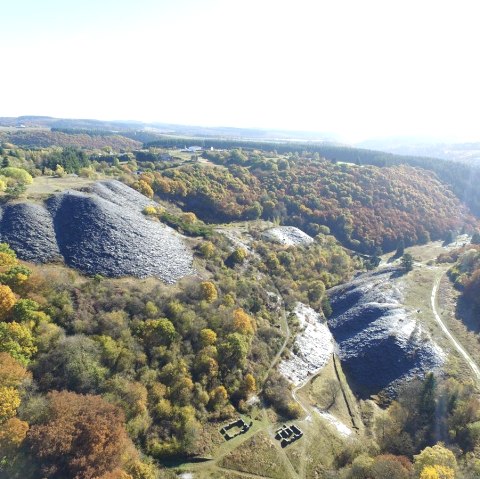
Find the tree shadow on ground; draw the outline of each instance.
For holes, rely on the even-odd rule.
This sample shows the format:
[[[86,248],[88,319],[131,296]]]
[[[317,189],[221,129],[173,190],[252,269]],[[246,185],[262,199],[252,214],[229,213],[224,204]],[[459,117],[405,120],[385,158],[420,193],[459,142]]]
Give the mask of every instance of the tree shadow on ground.
[[[480,333],[480,311],[476,309],[472,302],[462,296],[459,296],[456,307],[456,317],[466,326],[468,330],[476,333]]]
[[[390,279],[394,279],[399,278],[405,275],[408,271],[407,272],[404,268],[396,270],[390,275]]]
[[[396,253],[394,254],[388,258],[387,263],[388,264],[390,264],[399,259],[402,255]]]

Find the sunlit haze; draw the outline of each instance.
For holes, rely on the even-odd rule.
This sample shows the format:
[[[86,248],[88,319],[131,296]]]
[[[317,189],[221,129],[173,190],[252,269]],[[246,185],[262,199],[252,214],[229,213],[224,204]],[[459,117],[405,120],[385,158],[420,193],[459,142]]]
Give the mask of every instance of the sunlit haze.
[[[76,118],[121,119],[215,126],[263,127],[329,132],[344,140],[354,141],[375,137],[405,135],[425,136],[455,140],[480,140],[478,126],[480,71],[477,49],[480,42],[478,23],[478,1],[393,1],[245,0],[241,1],[193,0],[23,0],[2,2],[0,39],[2,58],[2,94],[0,116],[41,115]]]

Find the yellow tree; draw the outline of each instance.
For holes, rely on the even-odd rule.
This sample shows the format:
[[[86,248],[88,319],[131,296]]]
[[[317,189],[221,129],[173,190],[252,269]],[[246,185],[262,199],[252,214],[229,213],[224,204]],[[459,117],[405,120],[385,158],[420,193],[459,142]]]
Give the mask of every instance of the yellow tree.
[[[0,285],[0,320],[4,320],[8,316],[16,302],[16,298],[9,286],[4,285]]]
[[[154,215],[157,214],[157,210],[156,210],[155,206],[151,205],[147,205],[143,210],[143,213],[148,216]]]
[[[205,328],[200,331],[200,340],[202,347],[211,346],[211,345],[215,345],[217,341],[217,334],[212,330],[208,328]]]
[[[135,460],[135,461],[127,466],[127,469],[134,479],[156,479],[157,477],[156,469],[154,465],[145,463],[139,460]]]
[[[28,423],[24,421],[22,421],[16,417],[12,417],[0,425],[0,450],[2,451],[14,449],[18,447],[22,443],[25,438],[29,428]]]
[[[143,179],[135,183],[134,183],[133,187],[138,191],[149,198],[153,198],[154,194],[152,187]]]
[[[252,319],[243,309],[239,308],[234,311],[233,327],[235,331],[241,334],[246,335],[252,335],[254,331]]]
[[[27,378],[29,374],[25,368],[9,354],[5,352],[0,352],[0,386],[7,387],[17,387],[23,380]]]
[[[210,258],[214,256],[215,252],[215,247],[212,242],[208,241],[205,241],[200,245],[199,250],[203,257],[208,258]]]
[[[148,318],[154,318],[158,316],[158,310],[157,306],[151,301],[148,301],[145,305],[145,312]]]
[[[4,421],[16,415],[16,411],[20,404],[20,396],[18,392],[15,388],[11,387],[0,387],[0,422]]]
[[[114,470],[97,477],[96,479],[134,479],[134,477],[123,470],[118,468]]]
[[[425,466],[420,475],[420,479],[455,479],[455,471],[451,468],[445,466],[439,465],[435,465],[431,466]]]
[[[245,260],[247,256],[247,252],[245,249],[241,248],[236,248],[230,257],[234,264],[241,264]]]
[[[55,175],[59,177],[64,177],[66,174],[65,169],[59,164],[57,164],[56,167],[55,171]]]
[[[14,252],[14,251],[9,248],[7,244],[1,242],[0,247],[1,245],[0,254],[0,267],[3,271],[6,268],[14,266],[18,265],[18,261]]]
[[[215,301],[218,297],[218,293],[216,287],[212,282],[208,281],[205,281],[200,284],[200,290],[201,298],[207,302],[207,303],[211,303]]]
[[[437,444],[432,447],[428,447],[423,450],[417,455],[414,456],[414,464],[415,470],[419,476],[424,470],[428,466],[434,467],[438,466],[442,466],[448,469],[455,471],[457,467],[457,462],[454,453],[440,444]]]
[[[188,224],[193,224],[197,222],[197,219],[196,215],[192,212],[186,212],[188,213],[183,213],[181,217],[184,222]]]
[[[223,385],[217,387],[210,392],[210,402],[214,409],[223,406],[226,402],[228,398],[228,394],[226,389]]]
[[[246,394],[247,396],[256,392],[256,381],[253,375],[249,373],[245,376],[245,388]]]

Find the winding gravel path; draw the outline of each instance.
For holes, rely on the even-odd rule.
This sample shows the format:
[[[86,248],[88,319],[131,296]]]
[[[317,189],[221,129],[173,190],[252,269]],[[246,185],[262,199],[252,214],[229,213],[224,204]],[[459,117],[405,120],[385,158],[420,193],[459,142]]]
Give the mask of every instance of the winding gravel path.
[[[432,309],[435,319],[441,328],[444,333],[448,338],[455,348],[465,360],[468,364],[474,373],[478,381],[480,381],[480,369],[478,366],[468,353],[450,332],[438,313],[436,305],[438,301],[436,301],[438,293],[440,282],[445,273],[444,271],[435,281],[432,289],[431,298],[431,305]]]

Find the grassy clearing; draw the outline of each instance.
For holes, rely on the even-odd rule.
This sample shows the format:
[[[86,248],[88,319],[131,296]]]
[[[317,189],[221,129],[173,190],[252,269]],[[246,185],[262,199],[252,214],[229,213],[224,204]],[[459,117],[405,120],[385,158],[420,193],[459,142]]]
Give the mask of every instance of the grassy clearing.
[[[325,470],[334,469],[336,459],[345,447],[346,443],[352,441],[352,439],[342,440],[331,426],[325,425],[324,421],[313,415],[313,421],[308,432],[308,442],[306,443],[305,460],[305,477],[310,478],[319,478],[324,477]]]
[[[477,332],[470,330],[463,321],[456,308],[458,297],[460,293],[455,288],[447,276],[444,276],[441,281],[438,298],[439,302],[438,308],[442,319],[454,336],[468,352],[474,361],[478,364],[480,363],[480,337]],[[453,362],[451,367],[455,369],[455,374],[466,379],[471,378],[470,369],[463,367],[463,362],[460,358],[457,362]]]
[[[443,349],[449,352],[452,357],[459,358],[457,350],[453,348],[451,343],[440,328],[434,317],[431,305],[431,294],[434,283],[443,273],[449,267],[445,265],[425,265],[436,258],[440,252],[445,251],[438,242],[427,245],[414,247],[406,250],[413,255],[415,259],[423,261],[421,265],[416,264],[413,270],[399,279],[398,284],[404,294],[404,305],[408,313],[426,329]]]
[[[276,479],[282,479],[290,477],[281,458],[278,453],[277,449],[268,434],[262,431],[254,436],[249,441],[233,451],[222,459],[220,466],[230,469],[233,469],[248,473],[263,476],[267,476]]]
[[[436,343],[450,354],[446,366],[446,372],[453,377],[468,379],[471,375],[470,370],[466,365],[464,360],[445,335],[435,320],[431,306],[431,293],[435,281],[442,277],[438,295],[438,309],[443,321],[456,339],[468,352],[476,362],[480,362],[480,353],[478,336],[467,328],[456,315],[457,293],[445,273],[450,265],[446,264],[436,264],[435,260],[439,254],[451,248],[443,247],[441,242],[435,242],[425,245],[408,248],[406,251],[412,254],[417,262],[412,271],[401,277],[398,283],[404,294],[404,305],[408,312],[425,328],[430,332]]]
[[[199,451],[200,455],[207,457],[212,455],[215,450],[225,443],[225,440],[219,431],[225,423],[225,421],[217,422],[210,422],[205,424],[202,429],[200,436],[199,444],[201,444],[202,449]]]
[[[76,189],[91,185],[97,181],[86,178],[72,176],[58,177],[51,177],[42,176],[34,178],[32,185],[27,185],[27,189],[24,195],[28,198],[43,198],[55,193],[63,191],[67,189]]]
[[[339,370],[340,382],[336,375],[333,360],[330,360],[323,370],[308,384],[304,394],[308,395],[309,402],[322,410],[326,410],[347,426],[351,428],[355,426],[361,428],[362,423],[356,399],[351,391],[346,379],[341,368],[340,361],[337,361],[337,366]],[[342,392],[342,387],[353,415],[353,422]]]
[[[244,478],[247,479],[249,476],[241,473],[237,471],[229,471],[225,469],[221,468],[217,468],[217,469],[207,473],[202,473],[194,476],[195,479],[240,479]]]
[[[422,325],[426,325],[431,333],[436,332],[437,326],[434,320],[431,305],[431,294],[433,285],[436,279],[442,273],[442,269],[435,267],[423,267],[415,266],[413,270],[399,279],[398,284],[404,293],[404,304],[408,312],[412,313],[414,318],[420,321]]]
[[[423,245],[415,246],[407,248],[406,252],[410,253],[417,261],[423,262],[427,262],[430,260],[435,260],[441,253],[445,253],[446,248],[442,246],[442,241],[436,241]]]
[[[229,422],[228,420],[211,423],[206,425],[202,432],[203,448],[200,454],[206,457],[211,457],[212,461],[197,463],[185,463],[177,468],[181,471],[195,471],[195,478],[200,477],[211,477],[217,466],[222,462],[223,458],[227,456],[233,451],[237,449],[243,450],[253,436],[269,426],[268,422],[260,416],[253,415],[253,425],[246,434],[240,435],[228,441],[223,438],[219,431],[222,426]],[[249,416],[241,416],[247,424],[252,420]]]

